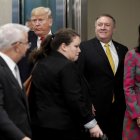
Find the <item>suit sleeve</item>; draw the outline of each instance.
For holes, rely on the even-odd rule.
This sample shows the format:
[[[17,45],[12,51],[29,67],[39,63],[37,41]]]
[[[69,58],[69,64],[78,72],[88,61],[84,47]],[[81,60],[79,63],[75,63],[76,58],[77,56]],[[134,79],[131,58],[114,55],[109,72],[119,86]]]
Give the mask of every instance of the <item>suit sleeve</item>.
[[[94,119],[94,115],[93,117],[90,101],[88,104],[86,101],[86,96],[83,95],[86,94],[90,94],[88,93],[82,93],[82,86],[80,76],[77,69],[76,64],[72,63],[68,63],[63,69],[61,73],[62,80],[61,84],[63,89],[65,98],[67,105],[72,113],[73,114],[76,116],[77,116],[82,120],[84,124],[87,123],[93,119]]]
[[[4,102],[4,97],[5,99],[4,94],[4,90],[2,85],[0,82],[0,132],[7,137],[11,138],[9,139],[19,140],[23,138],[24,137],[26,136],[21,132],[19,128],[17,128],[17,127],[11,120],[8,115],[8,114],[5,109]]]

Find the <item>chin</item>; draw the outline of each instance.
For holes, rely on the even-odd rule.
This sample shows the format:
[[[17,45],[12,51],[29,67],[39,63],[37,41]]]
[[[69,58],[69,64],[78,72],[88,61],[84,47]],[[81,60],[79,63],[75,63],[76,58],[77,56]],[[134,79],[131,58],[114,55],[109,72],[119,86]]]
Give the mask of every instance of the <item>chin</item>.
[[[79,60],[78,59],[78,57],[73,60],[75,61]]]

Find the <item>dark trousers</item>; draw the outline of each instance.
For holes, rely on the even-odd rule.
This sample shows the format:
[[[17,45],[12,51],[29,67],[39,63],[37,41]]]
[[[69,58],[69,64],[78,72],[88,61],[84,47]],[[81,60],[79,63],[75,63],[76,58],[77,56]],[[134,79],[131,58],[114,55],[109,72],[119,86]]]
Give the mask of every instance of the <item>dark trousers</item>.
[[[59,130],[47,128],[39,127],[36,126],[32,127],[32,133],[33,135],[32,140],[56,140],[60,139],[61,140],[90,140],[90,137],[88,133],[89,132],[85,132],[72,129],[66,130]]]
[[[106,116],[101,116],[103,115],[99,116],[97,114],[96,118],[99,125],[103,131],[104,134],[105,132],[106,136],[107,134],[108,140],[122,140],[122,136],[123,122],[125,109],[119,110],[116,109],[116,105],[114,104],[112,104],[112,107],[110,113]]]

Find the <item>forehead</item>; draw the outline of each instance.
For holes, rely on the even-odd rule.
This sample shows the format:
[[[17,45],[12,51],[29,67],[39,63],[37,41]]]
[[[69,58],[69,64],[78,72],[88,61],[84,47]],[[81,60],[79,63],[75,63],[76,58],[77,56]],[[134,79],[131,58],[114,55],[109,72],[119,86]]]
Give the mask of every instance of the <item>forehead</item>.
[[[113,23],[113,21],[110,17],[104,16],[101,17],[96,20],[97,23],[103,22],[104,24],[104,22],[107,23]]]
[[[76,36],[72,38],[72,42],[70,43],[74,43],[78,44],[82,41],[81,40],[79,36]]]
[[[43,19],[48,18],[48,15],[46,14],[35,14],[37,15],[32,15],[31,19]]]
[[[46,10],[41,9],[40,10],[36,10],[32,11],[32,13],[31,17],[38,17],[39,16],[44,17],[48,17],[48,12],[44,11]]]

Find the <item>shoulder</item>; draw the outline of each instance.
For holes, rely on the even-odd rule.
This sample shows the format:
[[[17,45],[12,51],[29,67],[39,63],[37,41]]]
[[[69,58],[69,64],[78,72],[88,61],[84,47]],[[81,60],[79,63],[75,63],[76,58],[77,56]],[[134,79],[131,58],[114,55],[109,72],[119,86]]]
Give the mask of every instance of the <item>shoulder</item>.
[[[128,47],[120,43],[113,40],[112,39],[113,44],[123,50],[124,50],[128,51]]]
[[[126,54],[126,56],[132,56],[136,55],[136,50],[134,49],[129,50]]]
[[[83,41],[81,43],[81,45],[88,45],[93,44],[99,41],[98,40],[97,38],[93,38],[85,41]]]
[[[28,34],[30,36],[36,36],[37,38],[37,36],[34,31],[29,31]]]
[[[80,47],[81,50],[84,50],[82,49],[87,50],[91,50],[91,48],[95,47],[93,46],[98,46],[100,43],[98,39],[96,38],[92,38],[92,39],[85,41],[81,42]]]
[[[30,43],[33,39],[37,39],[37,35],[33,32],[35,31],[29,31],[28,34],[28,38]]]
[[[1,73],[0,79],[0,83],[2,79],[2,81],[5,81],[6,77],[10,76],[9,75],[9,69],[7,65],[3,63],[1,63],[0,66],[0,75]]]
[[[140,58],[140,53],[139,53],[135,51],[137,50],[133,49],[131,50],[130,50],[126,53],[125,58],[125,62],[128,61],[132,61],[136,60]]]

